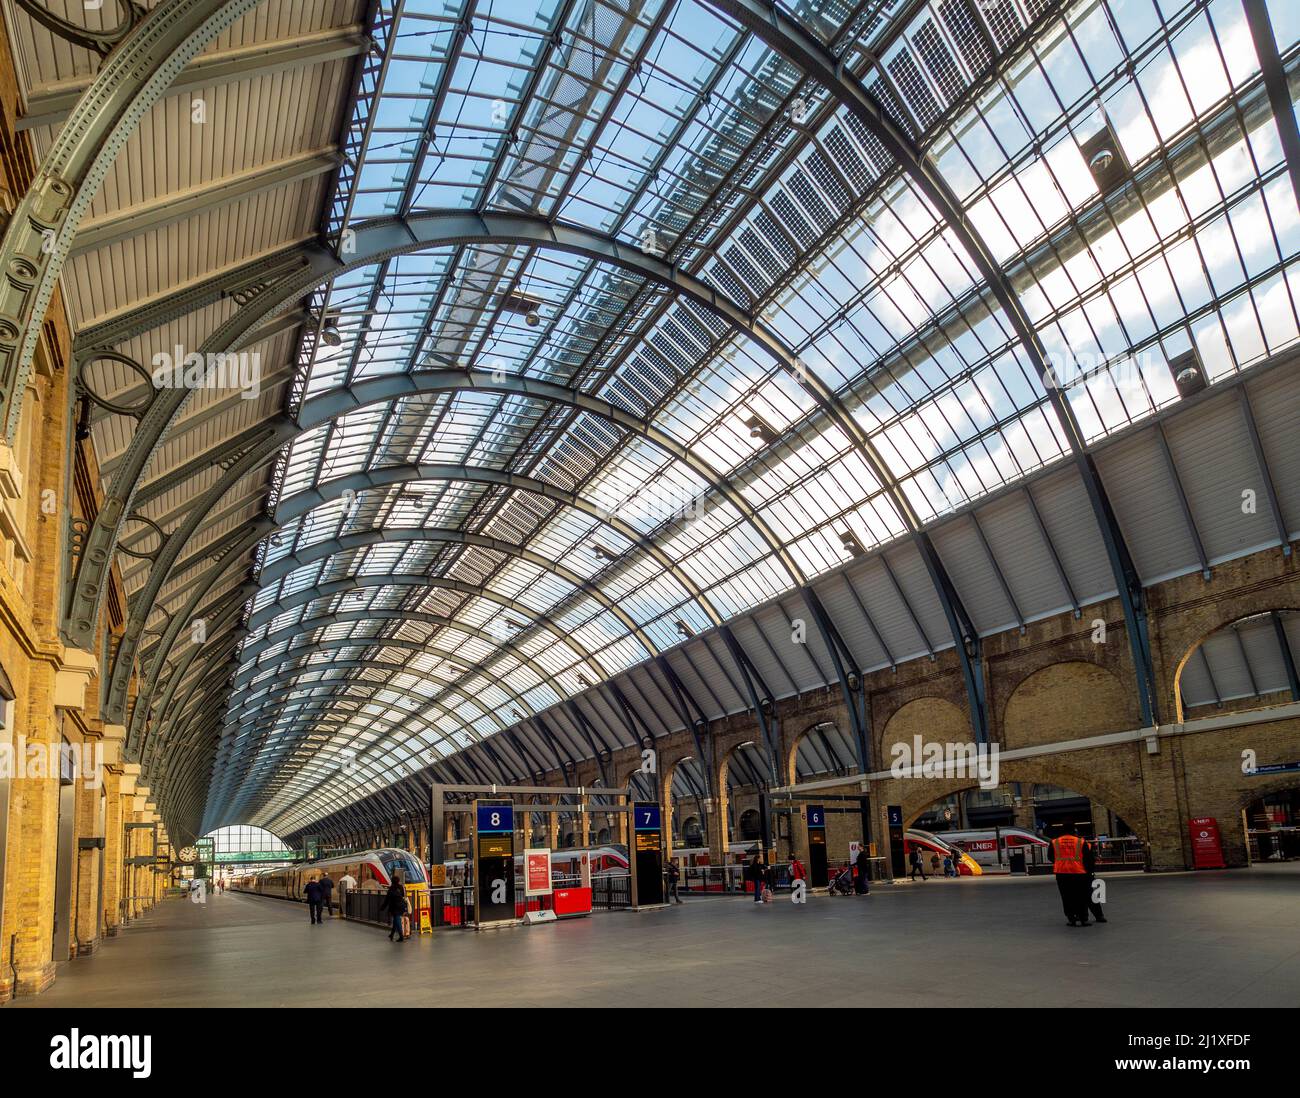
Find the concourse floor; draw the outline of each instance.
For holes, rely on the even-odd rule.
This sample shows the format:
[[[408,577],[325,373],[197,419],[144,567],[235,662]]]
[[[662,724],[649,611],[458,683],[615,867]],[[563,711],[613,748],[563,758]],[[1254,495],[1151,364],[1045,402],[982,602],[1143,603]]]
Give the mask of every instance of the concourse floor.
[[[1079,930],[1066,927],[1052,878],[938,880],[876,887],[869,898],[813,897],[803,906],[782,898],[766,906],[741,898],[697,898],[667,910],[599,914],[587,919],[493,932],[444,931],[395,946],[380,929],[336,920],[312,927],[304,905],[230,893],[201,905],[169,899],[90,957],[63,964],[50,991],[6,1007],[121,1006],[663,1006],[1297,1006],[1300,998],[1300,863],[1244,870],[1108,877],[1108,924]]]

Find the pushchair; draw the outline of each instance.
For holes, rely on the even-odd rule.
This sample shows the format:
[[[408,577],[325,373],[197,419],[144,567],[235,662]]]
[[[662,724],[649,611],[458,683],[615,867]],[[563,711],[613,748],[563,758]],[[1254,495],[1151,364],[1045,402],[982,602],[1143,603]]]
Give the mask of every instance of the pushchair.
[[[839,895],[850,896],[854,895],[853,876],[853,871],[851,866],[845,868],[832,878],[828,890],[828,895]]]

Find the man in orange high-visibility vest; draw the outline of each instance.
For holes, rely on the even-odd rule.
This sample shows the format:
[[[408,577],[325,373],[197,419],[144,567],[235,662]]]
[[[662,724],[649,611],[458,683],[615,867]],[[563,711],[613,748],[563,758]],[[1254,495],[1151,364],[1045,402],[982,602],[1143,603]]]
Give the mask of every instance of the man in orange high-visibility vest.
[[[1070,926],[1089,926],[1088,915],[1088,876],[1084,862],[1085,840],[1077,834],[1075,826],[1071,823],[1067,823],[1062,834],[1053,840],[1051,845],[1054,859],[1054,872],[1064,911]]]

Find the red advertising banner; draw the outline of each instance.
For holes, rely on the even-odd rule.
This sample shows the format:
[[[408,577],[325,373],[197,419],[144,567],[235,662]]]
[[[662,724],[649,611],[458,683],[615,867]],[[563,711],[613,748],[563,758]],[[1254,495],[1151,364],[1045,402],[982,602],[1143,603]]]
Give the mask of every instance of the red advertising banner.
[[[528,849],[525,853],[525,892],[527,896],[548,895],[552,892],[550,849]]]
[[[1189,822],[1190,835],[1192,843],[1194,868],[1225,868],[1218,825],[1215,817],[1192,817]]]

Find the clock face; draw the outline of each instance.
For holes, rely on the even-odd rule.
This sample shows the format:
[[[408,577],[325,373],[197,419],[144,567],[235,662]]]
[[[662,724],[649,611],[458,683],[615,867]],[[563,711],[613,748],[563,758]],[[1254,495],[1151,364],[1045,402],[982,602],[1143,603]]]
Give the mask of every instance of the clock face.
[[[198,856],[197,848],[193,846],[186,846],[179,851],[178,856],[179,861],[186,863],[192,863],[196,861]]]

